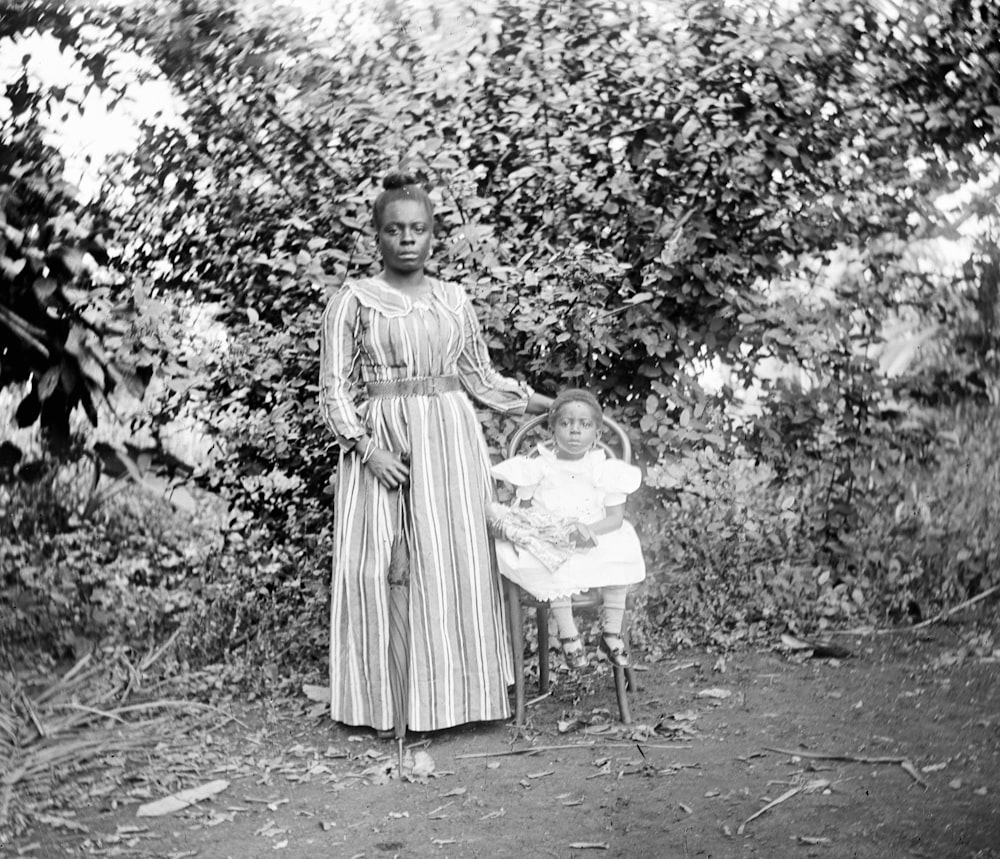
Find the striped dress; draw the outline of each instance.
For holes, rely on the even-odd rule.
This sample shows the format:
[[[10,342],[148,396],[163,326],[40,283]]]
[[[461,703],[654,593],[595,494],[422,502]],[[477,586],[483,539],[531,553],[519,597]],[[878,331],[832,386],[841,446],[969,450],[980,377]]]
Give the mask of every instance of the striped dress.
[[[385,730],[394,725],[388,663],[388,571],[390,547],[398,525],[397,492],[385,489],[360,462],[361,452],[348,445],[367,432],[380,448],[409,454],[410,479],[406,497],[412,524],[409,570],[408,728],[419,731],[436,730],[467,722],[502,719],[510,715],[506,688],[512,681],[511,658],[497,578],[492,566],[485,507],[493,492],[488,455],[478,418],[469,397],[494,410],[522,415],[532,389],[500,376],[493,368],[476,316],[462,288],[454,284],[433,280],[430,296],[414,301],[377,277],[347,282],[331,299],[322,317],[320,399],[323,420],[342,444],[337,478],[331,618],[331,715],[335,721]],[[368,382],[459,375],[463,391],[424,395],[366,397]]]

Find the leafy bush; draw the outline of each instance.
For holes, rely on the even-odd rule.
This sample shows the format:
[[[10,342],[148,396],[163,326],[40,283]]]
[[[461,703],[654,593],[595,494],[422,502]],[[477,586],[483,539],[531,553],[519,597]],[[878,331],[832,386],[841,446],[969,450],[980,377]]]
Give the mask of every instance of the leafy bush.
[[[896,427],[896,445],[881,438],[879,467],[865,462],[866,487],[832,535],[824,498],[839,469],[835,459],[799,458],[792,479],[780,479],[772,466],[737,457],[724,464],[707,455],[686,459],[687,476],[672,505],[644,505],[634,518],[648,545],[659,546],[652,575],[642,590],[643,626],[650,637],[728,644],[786,630],[809,632],[860,624],[896,625],[926,618],[1000,583],[994,560],[1000,551],[1000,464],[1000,420],[991,407],[961,407],[926,415],[926,423],[908,439],[907,429]]]
[[[149,649],[169,635],[200,600],[204,564],[221,546],[210,498],[197,519],[138,489],[127,488],[107,499],[90,520],[81,519],[78,491],[82,482],[89,489],[94,464],[88,459],[82,463],[52,461],[43,471],[0,484],[0,600],[5,608],[0,614],[0,642],[4,647],[42,647],[60,656],[72,656],[101,642]]]
[[[0,309],[19,329],[19,352],[5,355],[0,386],[30,381],[28,423],[45,394],[85,406],[114,383],[141,393],[154,372],[147,429],[197,419],[214,447],[196,478],[237,510],[215,552],[207,535],[189,561],[174,534],[157,545],[141,512],[122,499],[85,541],[59,503],[15,486],[7,501],[46,526],[16,536],[7,549],[0,602],[16,604],[10,634],[44,620],[63,646],[69,629],[112,634],[103,607],[133,608],[131,635],[156,636],[180,613],[170,589],[188,589],[193,653],[210,660],[240,644],[267,659],[323,659],[334,448],[317,418],[317,325],[324,299],[344,278],[377,268],[367,227],[374,177],[403,162],[425,173],[438,211],[436,272],[468,285],[501,368],[551,393],[565,384],[589,384],[633,431],[648,480],[634,513],[647,540],[649,629],[667,625],[689,639],[734,640],[781,624],[811,626],[893,616],[966,592],[990,547],[951,512],[935,511],[940,486],[908,491],[910,468],[934,468],[939,417],[909,421],[870,359],[898,305],[912,304],[918,323],[941,312],[966,331],[995,318],[996,264],[987,253],[951,284],[900,271],[917,211],[921,232],[956,231],[935,204],[941,191],[980,180],[1000,149],[982,46],[996,43],[997,18],[956,0],[928,19],[918,4],[903,4],[900,23],[870,5],[830,0],[801,15],[695,1],[664,17],[656,5],[607,0],[552,5],[534,0],[456,7],[451,34],[432,24],[445,3],[387,3],[363,37],[343,25],[320,35],[291,7],[212,0],[173,1],[64,13],[58,3],[28,6],[0,22],[0,37],[41,27],[68,47],[99,89],[112,93],[138,75],[122,61],[135,48],[177,96],[181,122],[149,121],[138,148],[110,171],[92,217],[65,196],[8,198]],[[23,127],[10,187],[56,188],[54,153],[35,148],[43,113],[68,105],[66,92],[38,87],[25,70],[13,91]],[[734,390],[710,396],[697,385],[698,369],[718,360],[733,367],[734,387],[756,380],[764,360],[786,362],[808,374],[810,386],[777,381],[763,390],[764,409],[749,433],[729,418]],[[46,282],[39,259],[65,260],[70,239],[94,244],[96,270]],[[966,393],[989,368],[992,322],[967,360],[944,375]],[[210,315],[221,333],[213,343],[195,336],[193,314]],[[84,355],[61,329],[95,320]],[[927,540],[915,540],[910,505],[932,511]],[[934,407],[939,367],[925,367],[925,399]],[[499,446],[510,422],[490,421],[486,436]],[[49,221],[70,226],[69,235],[31,229]],[[885,555],[885,535],[899,534],[897,553]],[[93,365],[100,338],[111,363]],[[40,599],[56,593],[48,616]]]

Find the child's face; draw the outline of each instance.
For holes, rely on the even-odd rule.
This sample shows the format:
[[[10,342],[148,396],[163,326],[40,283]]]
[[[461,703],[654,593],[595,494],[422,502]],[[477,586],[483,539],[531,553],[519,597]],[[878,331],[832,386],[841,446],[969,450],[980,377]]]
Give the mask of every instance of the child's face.
[[[557,457],[569,459],[580,459],[593,447],[598,435],[598,423],[591,407],[581,402],[569,402],[560,407],[553,424],[554,441],[557,449]]]

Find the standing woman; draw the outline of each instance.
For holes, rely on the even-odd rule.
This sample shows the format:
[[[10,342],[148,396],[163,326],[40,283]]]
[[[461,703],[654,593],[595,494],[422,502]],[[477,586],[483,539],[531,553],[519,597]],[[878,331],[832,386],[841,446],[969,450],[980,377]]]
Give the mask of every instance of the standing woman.
[[[433,211],[430,199],[411,175],[396,173],[387,176],[372,211],[383,267],[381,276],[347,281],[331,299],[322,317],[320,399],[323,419],[340,444],[335,514],[331,619],[331,715],[335,721],[386,730],[394,725],[388,666],[388,570],[391,544],[399,526],[396,491],[403,490],[411,525],[409,551],[408,728],[430,732],[470,721],[496,720],[510,716],[506,687],[512,681],[510,653],[487,531],[486,505],[493,492],[487,449],[470,397],[486,407],[511,415],[545,412],[551,400],[494,371],[473,307],[460,286],[431,278],[423,269],[432,245]]]

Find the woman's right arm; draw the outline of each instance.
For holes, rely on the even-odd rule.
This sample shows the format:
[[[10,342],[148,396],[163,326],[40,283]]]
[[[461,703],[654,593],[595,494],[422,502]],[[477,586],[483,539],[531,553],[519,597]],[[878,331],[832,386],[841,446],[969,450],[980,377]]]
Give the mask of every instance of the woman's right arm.
[[[321,319],[320,344],[319,406],[323,420],[341,446],[347,450],[361,444],[358,451],[363,451],[367,436],[366,429],[357,410],[359,348],[357,335],[359,302],[350,290],[344,286],[329,301]]]
[[[320,340],[320,407],[323,419],[342,448],[354,451],[361,457],[361,461],[384,486],[394,489],[408,481],[408,465],[396,454],[378,447],[368,433],[357,406],[360,394],[358,365],[360,360],[359,331],[359,301],[348,288],[342,288],[329,302],[322,318]]]

